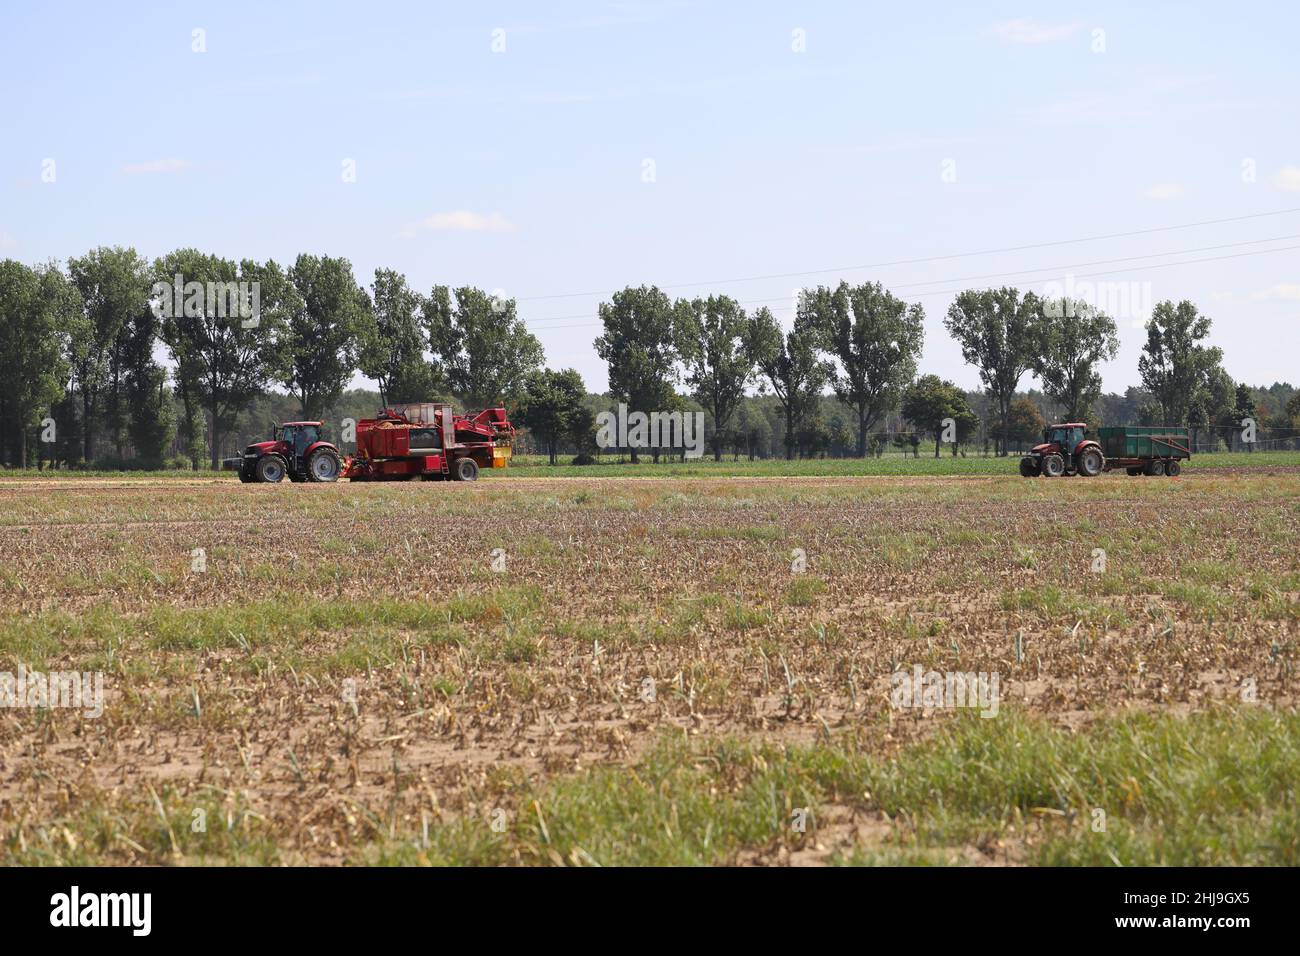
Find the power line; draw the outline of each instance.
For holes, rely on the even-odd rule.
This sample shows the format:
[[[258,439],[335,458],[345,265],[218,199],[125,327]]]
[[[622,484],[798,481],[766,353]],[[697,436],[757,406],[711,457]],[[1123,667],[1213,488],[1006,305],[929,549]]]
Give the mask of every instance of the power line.
[[[1300,212],[1300,207],[1286,209],[1123,232],[1105,234],[934,256],[903,259],[834,268],[778,273],[664,285],[659,288],[669,289],[797,277],[933,262],[1082,243],[1132,237],[1204,226],[1239,222]],[[516,298],[518,302],[611,295],[614,289],[590,292],[571,292]]]
[[[1072,278],[1092,278],[1131,272],[1247,257],[1300,249],[1297,245],[1165,263],[1153,263],[1127,268],[1080,274]],[[1185,250],[1078,264],[1081,267],[1109,262],[1121,262],[1144,258],[1183,254],[1200,251],[1300,238],[1300,235],[1294,235]],[[1074,267],[1066,266],[1047,269],[1034,269],[1015,272],[936,280],[913,284],[927,285],[945,282],[969,281],[974,279],[1003,277],[1043,271],[1057,272]],[[912,293],[909,298],[953,295],[965,291],[965,287]],[[568,325],[538,327],[539,331],[596,326],[602,323],[598,321],[589,321]],[[589,318],[590,312],[564,316],[553,316],[527,322],[531,328],[534,322]],[[788,296],[760,299],[739,300],[737,304],[755,304],[788,301]],[[894,286],[901,289],[907,286]]]

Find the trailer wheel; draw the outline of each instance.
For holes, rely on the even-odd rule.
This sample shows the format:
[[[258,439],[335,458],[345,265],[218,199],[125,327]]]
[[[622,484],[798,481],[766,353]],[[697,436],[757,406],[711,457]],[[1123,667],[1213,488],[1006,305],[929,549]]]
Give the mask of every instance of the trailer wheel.
[[[1062,476],[1065,471],[1064,459],[1059,454],[1050,454],[1043,456],[1041,464],[1041,469],[1044,476],[1053,478]]]
[[[1083,451],[1078,460],[1078,473],[1086,477],[1094,477],[1100,474],[1104,467],[1104,459],[1100,451],[1094,447],[1089,447]]]
[[[277,483],[283,480],[287,472],[287,466],[285,461],[281,456],[274,454],[268,454],[259,459],[255,468],[255,474],[258,481],[265,483]]]
[[[1147,467],[1147,475],[1158,477],[1165,475],[1165,461],[1157,459],[1150,462]]]
[[[1166,465],[1165,472],[1168,477],[1178,477],[1181,472],[1181,464],[1176,460],[1171,460]]]
[[[479,469],[477,463],[471,458],[465,457],[457,460],[454,469],[454,479],[460,481],[476,481]]]
[[[1021,458],[1019,468],[1021,476],[1027,478],[1035,478],[1040,476],[1040,470],[1038,462],[1034,459],[1029,457]]]
[[[338,454],[330,448],[321,448],[314,453],[308,461],[307,472],[308,480],[312,482],[334,482],[338,480],[342,470],[342,463]]]

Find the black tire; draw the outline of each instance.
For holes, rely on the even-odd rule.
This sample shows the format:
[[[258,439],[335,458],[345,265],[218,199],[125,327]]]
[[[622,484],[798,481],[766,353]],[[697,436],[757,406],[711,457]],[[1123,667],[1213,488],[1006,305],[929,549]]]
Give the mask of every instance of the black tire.
[[[465,457],[457,460],[452,469],[455,480],[471,482],[477,480],[479,469],[477,463],[471,458]]]
[[[1135,467],[1129,467],[1125,469],[1128,476],[1138,476],[1142,474],[1142,469]]]
[[[250,483],[254,481],[255,477],[251,470],[244,467],[241,467],[238,473],[238,476],[241,483]]]
[[[321,448],[314,452],[307,461],[307,480],[314,483],[329,483],[336,482],[342,473],[342,461],[337,452],[329,448]]]
[[[1097,447],[1088,447],[1078,456],[1077,473],[1085,477],[1095,477],[1103,471],[1105,463],[1103,455]]]
[[[1151,461],[1147,467],[1147,475],[1158,477],[1165,475],[1165,461],[1158,459]]]
[[[1170,460],[1166,465],[1165,473],[1169,477],[1178,477],[1181,472],[1181,464],[1176,460]]]
[[[1037,460],[1031,457],[1023,457],[1020,462],[1019,468],[1021,476],[1027,478],[1035,478],[1040,476],[1040,468]]]
[[[1063,458],[1057,454],[1051,454],[1043,456],[1041,466],[1042,474],[1046,477],[1053,478],[1062,476],[1065,472],[1065,466]]]
[[[274,454],[268,454],[259,459],[255,467],[255,473],[257,481],[263,483],[278,483],[285,478],[288,470],[286,462],[281,456]]]

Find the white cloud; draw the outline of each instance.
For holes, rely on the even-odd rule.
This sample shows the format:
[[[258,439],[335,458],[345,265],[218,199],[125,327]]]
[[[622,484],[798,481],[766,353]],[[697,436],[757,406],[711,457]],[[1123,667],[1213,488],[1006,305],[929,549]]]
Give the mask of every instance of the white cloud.
[[[1251,298],[1255,300],[1275,300],[1300,301],[1300,283],[1278,283],[1266,289],[1258,291],[1252,294]]]
[[[434,214],[404,227],[399,234],[402,238],[413,238],[421,232],[432,231],[500,232],[512,232],[516,230],[516,225],[497,212],[486,214],[465,210],[455,210]]]
[[[1146,198],[1159,201],[1175,200],[1181,198],[1184,193],[1183,187],[1176,183],[1160,183],[1147,188],[1143,194]]]
[[[121,167],[120,173],[127,175],[147,174],[179,172],[191,167],[191,163],[187,160],[177,159],[159,159],[136,164],[129,164]]]
[[[1273,183],[1278,189],[1289,192],[1300,192],[1300,167],[1294,166],[1288,166],[1282,168],[1273,178]]]
[[[1004,42],[1018,44],[1038,44],[1058,41],[1067,38],[1083,27],[1082,21],[1054,24],[1044,24],[1031,19],[1021,18],[994,25],[988,32]]]
[[[18,244],[16,239],[10,234],[4,231],[0,231],[0,251],[7,251],[16,248]]]

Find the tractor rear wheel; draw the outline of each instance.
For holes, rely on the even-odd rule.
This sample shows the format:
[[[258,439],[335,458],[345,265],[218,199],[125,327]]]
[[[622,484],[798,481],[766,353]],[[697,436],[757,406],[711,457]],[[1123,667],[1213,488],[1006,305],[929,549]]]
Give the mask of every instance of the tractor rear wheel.
[[[308,480],[312,482],[334,482],[338,480],[342,470],[342,464],[340,456],[334,450],[327,448],[322,448],[314,452],[308,462],[307,469]]]
[[[1106,459],[1101,457],[1101,450],[1094,447],[1088,447],[1080,452],[1078,459],[1075,459],[1075,471],[1086,477],[1095,477],[1101,473],[1102,468],[1106,468]]]
[[[1065,471],[1064,459],[1058,454],[1049,454],[1042,457],[1041,469],[1044,476],[1053,478],[1062,476]]]
[[[1104,458],[1100,450],[1094,447],[1088,447],[1078,456],[1078,473],[1086,477],[1094,477],[1100,474],[1104,467]]]
[[[287,466],[285,461],[281,456],[274,454],[268,454],[259,459],[255,468],[255,474],[258,481],[265,483],[277,483],[283,480],[287,472]]]
[[[1031,457],[1023,457],[1020,462],[1019,469],[1022,477],[1031,478],[1039,477],[1041,473],[1038,461]]]
[[[1155,459],[1150,462],[1147,467],[1147,475],[1158,477],[1165,475],[1165,462],[1159,459]]]
[[[1181,464],[1176,460],[1170,460],[1166,466],[1165,472],[1168,477],[1178,477],[1181,472]]]
[[[478,476],[478,464],[471,458],[465,457],[457,460],[454,466],[453,472],[455,480],[462,481],[475,481]]]

